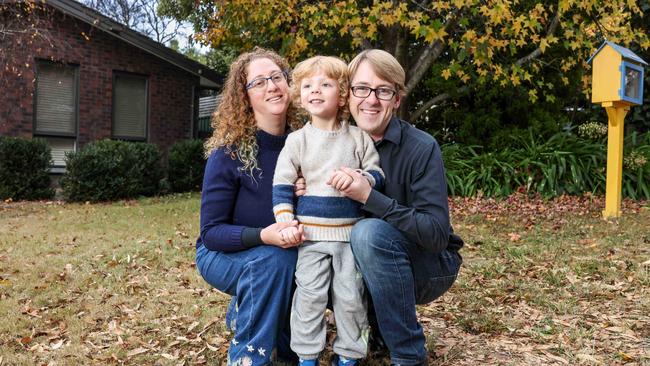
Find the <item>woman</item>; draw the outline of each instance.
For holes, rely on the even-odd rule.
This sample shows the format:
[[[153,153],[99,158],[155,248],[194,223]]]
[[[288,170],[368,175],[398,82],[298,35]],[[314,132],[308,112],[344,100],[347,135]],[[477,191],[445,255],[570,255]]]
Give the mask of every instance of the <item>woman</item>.
[[[288,63],[273,51],[257,48],[251,52],[242,54],[231,66],[224,88],[220,104],[213,118],[214,135],[206,142],[207,161],[202,192],[200,227],[200,236],[197,242],[196,264],[201,274],[208,283],[219,290],[234,296],[225,319],[234,335],[228,351],[228,365],[270,365],[271,353],[276,347],[278,358],[290,358],[288,318],[297,252],[294,248],[304,240],[301,225],[296,222],[276,224],[272,210],[272,181],[278,155],[284,144],[289,128],[299,128],[291,103],[288,81]],[[280,230],[288,226],[295,226],[299,229],[300,237],[282,238]]]

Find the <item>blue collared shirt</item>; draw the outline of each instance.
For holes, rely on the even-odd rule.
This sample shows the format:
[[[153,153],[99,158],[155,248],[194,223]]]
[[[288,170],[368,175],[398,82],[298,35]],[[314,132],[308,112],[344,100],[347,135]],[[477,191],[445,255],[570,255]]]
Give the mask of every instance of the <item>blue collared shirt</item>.
[[[374,143],[380,156],[380,163],[386,177],[384,194],[373,188],[365,204],[362,208],[374,216],[383,219],[401,231],[407,238],[426,250],[439,253],[446,249],[450,240],[450,225],[446,178],[439,145],[432,136],[393,116],[389,124],[383,138]]]

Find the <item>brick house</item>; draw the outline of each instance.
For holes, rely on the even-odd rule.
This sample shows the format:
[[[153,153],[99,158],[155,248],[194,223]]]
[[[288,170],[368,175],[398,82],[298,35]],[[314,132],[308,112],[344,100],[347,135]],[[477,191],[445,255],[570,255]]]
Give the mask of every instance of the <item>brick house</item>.
[[[21,21],[33,23],[30,17],[40,16],[42,28],[36,36],[27,32],[15,32],[0,39],[0,134],[25,138],[39,137],[46,139],[52,148],[53,158],[52,173],[64,171],[64,152],[76,150],[91,141],[108,138],[156,143],[164,155],[170,145],[177,141],[198,136],[198,110],[199,92],[203,89],[219,89],[224,78],[212,70],[141,34],[128,28],[73,0],[48,0]],[[7,21],[9,15],[0,9],[0,23]],[[13,2],[16,7],[22,2]]]

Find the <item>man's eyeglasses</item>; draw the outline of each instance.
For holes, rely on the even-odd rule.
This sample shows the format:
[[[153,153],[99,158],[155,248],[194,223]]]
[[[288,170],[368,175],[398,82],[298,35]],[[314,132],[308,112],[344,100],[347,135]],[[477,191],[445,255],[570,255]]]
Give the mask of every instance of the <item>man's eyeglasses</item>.
[[[246,90],[255,89],[259,89],[266,88],[269,79],[276,85],[279,85],[284,82],[288,81],[288,75],[286,71],[278,71],[273,73],[267,77],[259,77],[254,79],[245,85]]]
[[[396,93],[396,91],[390,88],[384,87],[373,88],[366,86],[354,86],[350,88],[354,96],[360,98],[367,98],[371,92],[374,92],[377,99],[388,101],[392,99]]]

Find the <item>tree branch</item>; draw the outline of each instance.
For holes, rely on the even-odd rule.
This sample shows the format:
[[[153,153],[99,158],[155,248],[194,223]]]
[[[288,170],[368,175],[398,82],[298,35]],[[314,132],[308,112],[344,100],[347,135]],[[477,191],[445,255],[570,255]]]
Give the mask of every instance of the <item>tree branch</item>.
[[[539,47],[529,54],[521,58],[515,62],[515,65],[520,66],[531,61],[532,60],[540,56],[542,52]],[[559,11],[558,11],[555,16],[550,25],[547,31],[546,37],[552,35],[556,30],[559,25],[560,21],[560,17],[561,15]]]
[[[412,67],[410,67],[407,73],[408,77],[408,81],[406,87],[406,94],[408,95],[421,80],[432,64],[441,54],[445,47],[444,43],[437,39],[434,43],[427,45],[418,57]],[[459,14],[457,13],[451,16],[445,23],[444,27],[449,33],[453,27],[454,28],[457,23]]]
[[[436,96],[426,102],[410,115],[410,122],[414,123],[429,109],[434,106],[443,102],[450,98],[452,95],[448,93],[444,93]],[[464,86],[457,89],[457,94],[463,94],[469,90],[469,86]]]
[[[411,122],[415,122],[429,109],[435,105],[445,101],[452,96],[448,93],[444,93],[439,95],[438,95],[426,102],[410,115]],[[538,47],[537,49],[525,56],[519,59],[515,62],[516,66],[520,66],[540,56],[542,50]],[[546,37],[552,35],[557,29],[559,25],[561,15],[559,11],[558,11],[547,30]],[[456,90],[460,95],[470,90],[468,86],[464,86]],[[412,78],[409,82],[409,85],[411,85]],[[421,56],[426,58],[426,55]],[[430,61],[435,61],[435,58]],[[407,90],[410,90],[407,86]]]

